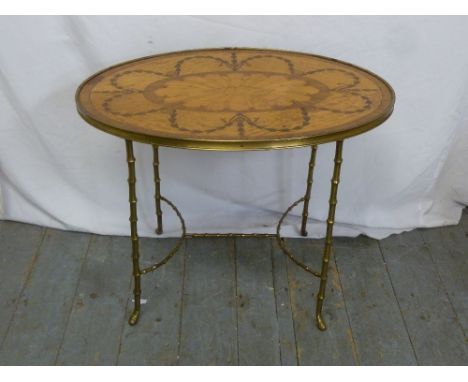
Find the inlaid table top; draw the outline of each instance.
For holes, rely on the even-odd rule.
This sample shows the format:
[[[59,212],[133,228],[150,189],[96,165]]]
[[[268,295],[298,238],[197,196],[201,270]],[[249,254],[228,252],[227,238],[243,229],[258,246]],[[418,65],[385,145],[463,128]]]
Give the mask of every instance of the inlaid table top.
[[[395,96],[393,90],[383,79],[364,69],[333,59],[309,54],[275,50],[236,48],[185,51],[156,55],[119,64],[93,75],[79,87],[76,95],[77,107],[81,116],[93,126],[123,138],[165,146],[215,150],[235,150],[264,149],[301,146],[347,138],[364,132],[380,124],[392,114]]]

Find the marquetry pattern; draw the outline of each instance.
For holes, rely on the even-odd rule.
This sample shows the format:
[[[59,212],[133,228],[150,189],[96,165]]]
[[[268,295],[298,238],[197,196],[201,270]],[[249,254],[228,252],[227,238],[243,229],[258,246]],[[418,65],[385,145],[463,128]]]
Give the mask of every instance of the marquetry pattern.
[[[385,82],[369,72],[335,60],[306,54],[269,50],[237,49],[212,49],[206,50],[181,52],[145,58],[115,66],[94,76],[83,85],[78,94],[78,106],[83,114],[101,123],[127,131],[155,136],[181,139],[234,140],[269,140],[316,136],[358,127],[379,118],[392,107],[393,99],[392,91]]]

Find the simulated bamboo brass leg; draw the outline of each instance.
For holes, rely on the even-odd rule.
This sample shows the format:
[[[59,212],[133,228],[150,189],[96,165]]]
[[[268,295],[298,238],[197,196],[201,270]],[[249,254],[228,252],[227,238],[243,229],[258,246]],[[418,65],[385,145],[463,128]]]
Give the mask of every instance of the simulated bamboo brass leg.
[[[308,175],[307,182],[307,187],[304,199],[302,218],[301,233],[302,236],[307,236],[307,232],[306,228],[308,215],[309,202],[313,180],[313,173],[314,169],[317,150],[317,145],[313,145],[311,148],[311,155],[309,163]]]
[[[158,146],[153,144],[153,165],[154,171],[155,193],[156,214],[157,216],[157,225],[156,234],[160,235],[163,231],[162,219],[161,200],[160,186],[159,165],[159,159]]]
[[[134,325],[137,323],[140,312],[140,307],[141,287],[140,280],[141,274],[139,266],[139,242],[137,230],[137,204],[136,191],[135,158],[134,158],[132,141],[126,139],[126,145],[128,169],[129,175],[128,179],[129,191],[130,215],[131,240],[132,244],[132,259],[133,265],[134,287],[133,294],[134,292],[134,309],[129,319],[129,324]]]
[[[334,162],[335,163],[334,167],[333,176],[331,182],[331,188],[329,204],[329,209],[327,221],[326,237],[323,255],[322,264],[320,275],[320,285],[319,292],[317,297],[316,314],[317,325],[320,330],[325,330],[326,326],[322,314],[323,301],[324,301],[327,278],[329,259],[332,248],[333,240],[333,229],[337,199],[337,194],[340,177],[340,172],[342,160],[342,155],[343,141],[337,141]]]

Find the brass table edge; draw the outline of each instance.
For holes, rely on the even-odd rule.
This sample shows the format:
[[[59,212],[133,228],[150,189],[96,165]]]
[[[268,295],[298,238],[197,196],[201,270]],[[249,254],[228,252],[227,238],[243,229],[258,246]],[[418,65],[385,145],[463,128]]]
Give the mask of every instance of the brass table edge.
[[[256,151],[278,149],[298,148],[333,142],[353,137],[366,132],[386,121],[391,115],[393,111],[393,107],[385,114],[370,122],[348,130],[319,136],[276,140],[255,141],[255,140],[244,141],[240,140],[210,140],[184,139],[156,136],[148,135],[140,133],[126,131],[98,121],[82,113],[82,112],[77,104],[77,110],[80,116],[88,123],[102,131],[121,138],[138,142],[160,146],[174,148],[197,150],[214,151]]]

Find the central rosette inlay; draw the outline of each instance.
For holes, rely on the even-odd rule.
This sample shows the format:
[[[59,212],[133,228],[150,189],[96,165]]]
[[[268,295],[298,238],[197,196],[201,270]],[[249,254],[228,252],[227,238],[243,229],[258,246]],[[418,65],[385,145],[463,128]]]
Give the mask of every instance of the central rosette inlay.
[[[242,112],[281,109],[292,107],[308,102],[322,90],[305,79],[293,78],[287,75],[281,74],[239,73],[214,73],[201,75],[189,75],[179,79],[173,79],[153,84],[145,92],[146,97],[152,101],[172,107],[195,110]]]

